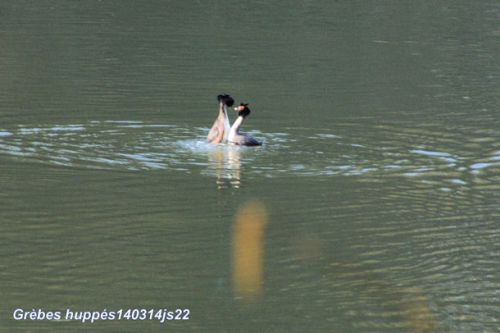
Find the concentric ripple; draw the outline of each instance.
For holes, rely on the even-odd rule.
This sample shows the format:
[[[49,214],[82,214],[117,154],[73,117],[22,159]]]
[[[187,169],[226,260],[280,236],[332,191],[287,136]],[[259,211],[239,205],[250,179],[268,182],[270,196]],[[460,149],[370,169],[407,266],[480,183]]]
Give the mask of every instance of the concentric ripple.
[[[420,133],[411,129],[383,127],[374,127],[368,132],[377,137],[359,136],[360,130],[351,124],[340,126],[335,130],[323,129],[285,128],[283,132],[265,133],[254,131],[250,133],[264,141],[264,145],[258,148],[236,147],[224,145],[214,146],[206,143],[205,138],[208,128],[202,127],[189,128],[170,124],[149,123],[140,121],[91,121],[87,123],[31,126],[20,125],[13,129],[0,129],[0,154],[47,164],[82,168],[138,171],[143,170],[174,170],[187,173],[195,172],[225,178],[233,178],[235,171],[271,177],[287,175],[308,176],[358,176],[369,175],[373,178],[396,176],[413,178],[432,183],[433,178],[446,179],[446,183],[439,184],[443,191],[449,191],[451,187],[464,186],[473,178],[484,174],[497,175],[500,164],[500,152],[493,137],[481,135],[469,138],[467,145],[458,147],[460,139],[448,133],[430,132]],[[440,146],[450,147],[449,143],[457,142],[457,149],[453,151],[443,151]],[[359,133],[355,137],[351,133]]]

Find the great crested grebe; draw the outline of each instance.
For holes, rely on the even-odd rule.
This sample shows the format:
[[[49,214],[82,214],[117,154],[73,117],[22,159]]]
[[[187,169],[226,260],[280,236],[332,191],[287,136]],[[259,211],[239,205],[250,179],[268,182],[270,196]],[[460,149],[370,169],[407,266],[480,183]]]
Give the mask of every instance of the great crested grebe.
[[[241,103],[241,104],[233,110],[238,111],[238,117],[230,128],[228,137],[227,139],[230,144],[250,146],[259,146],[263,144],[258,141],[250,135],[240,133],[239,130],[246,117],[252,112],[248,107],[248,104]]]
[[[234,99],[229,95],[225,94],[223,95],[218,95],[217,98],[219,102],[219,112],[218,116],[214,122],[213,125],[208,134],[207,139],[208,143],[217,144],[227,139],[230,128],[230,124],[229,119],[227,113],[227,107],[231,107],[234,103]]]

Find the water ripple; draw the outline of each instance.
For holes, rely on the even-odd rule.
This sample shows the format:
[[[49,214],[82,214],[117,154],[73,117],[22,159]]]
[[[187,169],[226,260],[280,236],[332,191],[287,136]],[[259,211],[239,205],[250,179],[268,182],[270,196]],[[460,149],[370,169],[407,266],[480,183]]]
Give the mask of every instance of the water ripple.
[[[285,128],[286,132],[266,133],[255,131],[250,133],[264,141],[263,147],[253,148],[208,145],[204,139],[209,128],[201,127],[188,128],[170,124],[153,123],[131,120],[118,121],[92,121],[81,124],[51,124],[43,126],[19,126],[14,129],[0,130],[0,154],[50,164],[93,169],[152,170],[175,170],[188,173],[196,172],[223,178],[234,178],[234,170],[239,170],[247,175],[256,174],[268,177],[278,177],[287,175],[308,176],[363,176],[374,180],[381,177],[406,177],[429,184],[439,178],[438,188],[447,193],[471,183],[471,177],[498,177],[500,158],[495,133],[476,129],[463,145],[460,133],[434,130],[424,127],[420,129],[384,126],[375,126],[368,131],[358,129],[352,123],[339,126],[336,130],[297,128]]]

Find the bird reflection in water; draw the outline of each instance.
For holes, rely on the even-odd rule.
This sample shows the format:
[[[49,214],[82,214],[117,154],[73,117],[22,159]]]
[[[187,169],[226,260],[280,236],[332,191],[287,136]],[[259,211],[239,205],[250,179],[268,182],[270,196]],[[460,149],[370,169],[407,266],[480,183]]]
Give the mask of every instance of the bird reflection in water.
[[[209,160],[209,165],[215,174],[216,178],[216,184],[218,190],[229,187],[238,189],[241,185],[241,154],[240,147],[226,145],[222,145],[210,152],[208,156]]]
[[[263,279],[263,256],[264,252],[263,245],[263,238],[266,224],[268,219],[266,207],[259,201],[249,201],[242,205],[237,212],[233,228],[232,261],[232,269],[233,291],[235,297],[248,301],[256,300],[262,295]]]

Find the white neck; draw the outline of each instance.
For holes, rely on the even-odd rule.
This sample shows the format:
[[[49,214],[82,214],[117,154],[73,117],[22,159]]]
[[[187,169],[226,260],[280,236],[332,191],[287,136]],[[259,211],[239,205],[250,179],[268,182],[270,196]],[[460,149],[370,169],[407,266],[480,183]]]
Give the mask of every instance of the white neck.
[[[228,140],[231,141],[234,136],[238,134],[239,134],[239,130],[241,126],[244,121],[244,117],[242,116],[238,116],[238,117],[234,122],[230,129],[229,134]]]
[[[227,108],[225,104],[223,107],[224,119],[224,138],[226,141],[229,134],[230,128],[230,122],[228,116]]]

